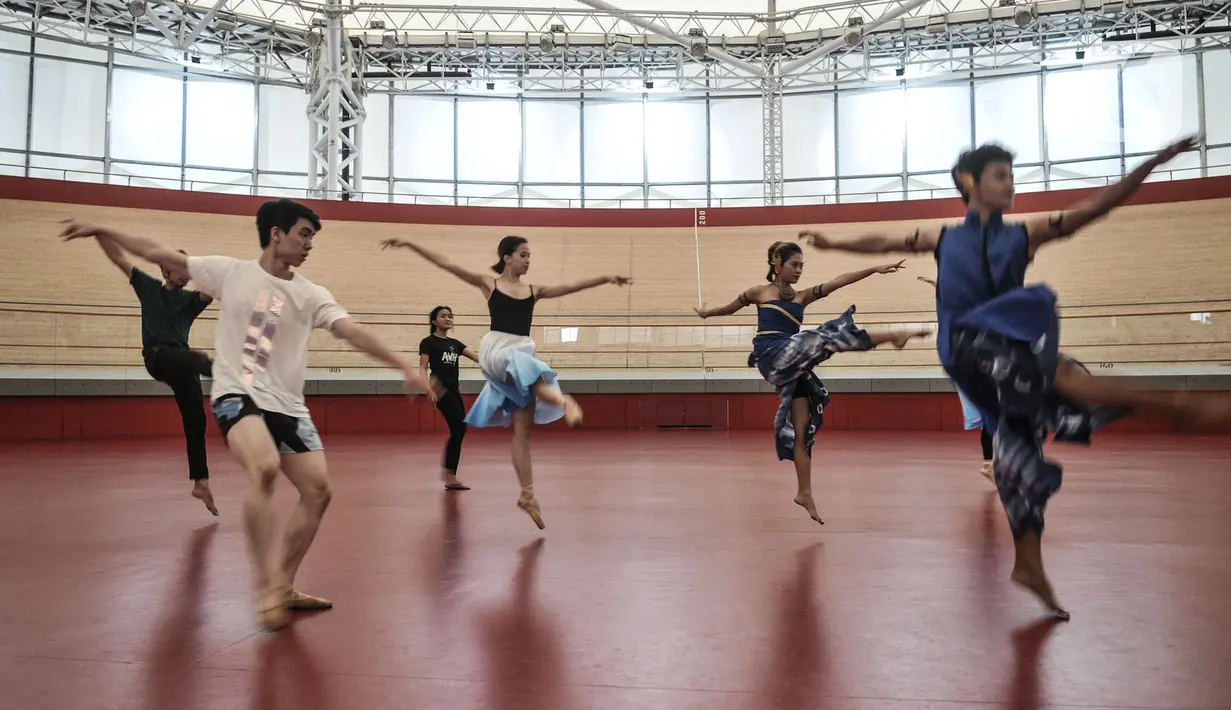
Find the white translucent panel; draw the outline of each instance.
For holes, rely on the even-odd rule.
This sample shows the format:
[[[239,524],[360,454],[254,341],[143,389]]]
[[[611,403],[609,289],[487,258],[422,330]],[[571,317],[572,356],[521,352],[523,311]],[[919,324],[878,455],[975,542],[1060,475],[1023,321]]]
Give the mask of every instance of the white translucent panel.
[[[24,156],[7,153],[0,153],[0,175],[21,177],[25,175],[25,171]]]
[[[1044,124],[1046,129],[1048,158],[1052,161],[1120,154],[1120,127],[1117,71],[1114,66],[1100,65],[1073,70],[1048,72],[1044,85]]]
[[[1042,166],[1035,166],[1033,167],[1015,167],[1014,173],[1015,187],[1015,191],[1019,194],[1044,191],[1048,188],[1044,180],[1044,172]]]
[[[1197,133],[1199,128],[1196,58],[1192,55],[1156,54],[1147,61],[1127,63],[1122,73],[1124,109],[1125,153],[1153,152],[1180,137]]]
[[[912,172],[951,169],[962,152],[971,148],[971,100],[969,83],[953,85],[907,88],[905,94],[907,161],[907,169]]]
[[[1227,89],[1231,81],[1231,49],[1223,49],[1216,51],[1210,51],[1202,53],[1206,127],[1205,131],[1208,144],[1218,144],[1231,143],[1231,92]]]
[[[899,88],[878,91],[840,92],[838,98],[838,175],[859,175],[900,173],[903,169],[903,144],[905,133],[904,93]]]
[[[257,179],[258,185],[255,189],[257,195],[276,197],[305,197],[308,183],[306,174],[294,175],[268,174],[259,173]]]
[[[390,112],[391,100],[389,94],[368,94],[363,101],[366,116],[362,129],[362,169],[366,183],[367,176],[384,177],[389,176],[390,138]]]
[[[32,122],[32,150],[38,151],[102,157],[104,153],[106,129],[107,83],[106,67],[73,63],[48,59],[35,59]]]
[[[34,178],[83,182],[100,183],[104,182],[103,164],[101,160],[91,160],[45,156],[31,155],[29,177]]]
[[[259,86],[259,122],[258,135],[259,149],[258,166],[261,170],[306,173],[308,168],[308,155],[310,147],[309,124],[306,112],[309,97],[302,89],[264,84]]]
[[[107,54],[105,50],[95,47],[89,47],[57,41],[43,37],[37,37],[35,43],[35,54],[105,63],[107,59]]]
[[[0,96],[4,96],[4,101],[0,103],[0,148],[9,148],[25,150],[26,144],[30,58],[0,53]]]
[[[532,182],[581,183],[581,109],[579,103],[570,101],[541,101],[527,100],[524,105],[525,121],[525,157],[524,180]]]
[[[626,185],[596,186],[586,185],[584,192],[585,207],[589,208],[598,207],[613,207],[640,208],[645,206],[643,189],[641,185]]]
[[[704,182],[706,178],[706,106],[704,101],[655,101],[646,103],[646,127],[645,144],[647,167],[647,179],[652,182]]]
[[[458,183],[458,204],[464,206],[490,206],[517,207],[519,201],[517,185],[499,185]]]
[[[171,47],[158,45],[150,43],[144,43],[141,47],[141,53],[148,56],[138,57],[121,52],[114,53],[114,61],[117,66],[141,67],[165,71],[183,71],[184,65],[179,61],[183,54]],[[161,56],[162,60],[156,58]]]
[[[903,187],[901,177],[880,177],[876,178],[845,178],[839,180],[839,203],[868,202],[899,201],[903,199]]]
[[[706,184],[698,185],[648,185],[649,207],[707,207],[708,192]]]
[[[936,199],[960,197],[960,193],[956,190],[949,172],[920,175],[918,174],[908,176],[907,185],[907,199]]]
[[[1063,190],[1105,186],[1121,179],[1121,165],[1119,159],[1099,160],[1060,164],[1051,164],[1049,177],[1051,190]]]
[[[1199,151],[1194,150],[1179,155],[1147,176],[1145,182],[1150,182],[1191,179],[1201,177],[1201,160]],[[1126,164],[1126,171],[1130,171],[1149,158],[1143,157],[1128,158]]]
[[[457,106],[457,132],[458,180],[516,182],[519,178],[519,166],[521,151],[521,122],[519,102],[514,99],[493,99],[459,98]]]
[[[818,180],[784,183],[784,204],[791,205],[826,204],[832,204],[836,202],[835,194],[837,180]]]
[[[523,190],[523,207],[579,208],[581,204],[581,185],[544,186],[532,185],[524,185]]]
[[[985,80],[980,78],[975,84],[975,136],[977,144],[998,143],[1014,152],[1018,163],[1041,162],[1042,156],[1039,116],[1039,77],[1036,73],[1027,75]]]
[[[171,189],[182,189],[181,174],[181,168],[172,166],[148,165],[112,162],[108,180],[110,184],[140,187]]]
[[[834,93],[822,93],[818,94],[788,95],[783,98],[782,132],[783,136],[783,178],[823,177],[836,175],[834,117]]]
[[[717,184],[711,185],[711,204],[715,206],[729,207],[742,206],[760,206],[765,204],[764,197],[764,185],[760,182],[753,183]]]
[[[182,148],[184,111],[183,78],[175,76],[169,76],[134,70],[114,69],[112,87],[110,151],[112,157],[116,159],[179,164],[182,160]]]
[[[228,171],[187,168],[185,172],[186,190],[248,195],[252,193],[253,176],[251,172]]]
[[[1220,148],[1214,148],[1207,150],[1207,156],[1208,174],[1210,177],[1231,175],[1231,147],[1224,147]]]
[[[394,99],[394,118],[393,173],[396,177],[438,180],[454,180],[454,103],[452,98],[446,98],[396,95]]]
[[[640,101],[628,102],[609,102],[587,101],[583,105],[584,179],[586,183],[615,183],[642,182],[644,178],[644,126],[643,105]]]
[[[451,205],[455,204],[453,183],[437,182],[424,182],[394,181],[393,186],[393,201],[397,203]]]
[[[28,53],[31,48],[31,37],[13,32],[0,32],[0,49],[10,50],[19,52]],[[29,29],[28,23],[23,22],[24,28]],[[6,24],[11,21],[6,17]]]
[[[355,198],[361,201],[365,202],[386,203],[390,201],[390,197],[389,193],[390,187],[388,180],[378,180],[365,178],[362,182],[362,194]]]
[[[725,99],[717,97],[711,100],[710,123],[711,181],[762,180],[764,172],[763,153],[762,107],[760,98]]]
[[[185,164],[207,167],[228,168],[240,170],[252,169],[255,157],[256,109],[256,85],[251,82],[192,79],[187,84]]]

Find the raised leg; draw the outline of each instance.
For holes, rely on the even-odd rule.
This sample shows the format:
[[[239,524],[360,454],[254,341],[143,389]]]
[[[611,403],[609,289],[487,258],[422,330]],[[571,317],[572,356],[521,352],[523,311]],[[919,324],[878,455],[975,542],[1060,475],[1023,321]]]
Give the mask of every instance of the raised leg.
[[[1061,358],[1057,367],[1055,382],[1056,389],[1066,397],[1091,407],[1097,406],[1127,408],[1139,413],[1157,416],[1167,419],[1177,426],[1199,426],[1223,422],[1231,418],[1231,403],[1224,399],[1215,399],[1188,392],[1160,393],[1135,390],[1117,386],[1105,380],[1093,376],[1069,360]]]
[[[184,432],[190,479],[193,483],[192,495],[202,501],[210,513],[219,515],[210,487],[206,445],[207,418],[204,409],[204,396],[198,372],[201,358],[208,364],[210,358],[196,351],[176,349],[163,349],[147,362],[147,368],[152,376],[168,385],[172,389],[181,417]]]
[[[546,528],[534,492],[530,448],[530,441],[534,415],[534,406],[533,401],[529,407],[515,411],[512,416],[513,439],[512,444],[512,461],[521,488],[517,505],[530,516],[540,530]]]
[[[811,473],[812,463],[807,444],[807,434],[811,416],[809,400],[805,397],[798,397],[791,401],[791,420],[794,431],[793,461],[797,477],[797,494],[793,501],[804,508],[812,519],[823,525],[824,521],[819,516],[811,488]]]
[[[582,410],[578,403],[571,397],[563,393],[557,385],[546,383],[541,379],[530,387],[536,398],[563,409],[565,421],[570,427],[574,427],[581,423],[583,416]]]

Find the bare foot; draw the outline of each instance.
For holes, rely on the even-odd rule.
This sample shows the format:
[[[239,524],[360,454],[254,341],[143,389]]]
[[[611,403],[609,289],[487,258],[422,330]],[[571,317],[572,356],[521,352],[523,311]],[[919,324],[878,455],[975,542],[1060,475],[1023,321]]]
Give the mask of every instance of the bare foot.
[[[545,524],[542,518],[540,508],[532,489],[524,488],[521,493],[517,502],[517,506],[529,515],[539,529],[545,529]]]
[[[891,341],[896,349],[902,349],[911,340],[917,337],[926,337],[931,334],[926,329],[912,332],[910,331],[895,333],[891,335]]]
[[[219,512],[215,505],[213,496],[207,480],[201,479],[195,482],[192,492],[192,496],[201,500],[209,512],[218,517]]]
[[[257,617],[258,623],[265,631],[278,631],[290,624],[290,615],[287,607],[288,597],[288,590],[282,585],[270,585],[262,594],[258,606]]]
[[[461,491],[470,489],[471,488],[462,482],[457,478],[455,473],[446,470],[442,472],[442,480],[446,490],[457,490]]]
[[[1175,402],[1174,420],[1177,427],[1181,429],[1203,428],[1231,421],[1231,400],[1224,397],[1215,397],[1187,392],[1183,392],[1176,395]]]
[[[795,503],[805,508],[811,518],[823,526],[824,522],[820,517],[811,493],[800,493],[794,499]]]
[[[1055,618],[1066,621],[1070,619],[1070,613],[1061,607],[1045,574],[1041,571],[1031,570],[1023,568],[1015,568],[1011,575],[1011,580],[1036,596],[1039,600],[1052,614]]]
[[[984,462],[981,467],[980,474],[987,479],[994,482],[994,470],[992,462]]]
[[[576,427],[582,422],[583,412],[580,406],[575,399],[566,395],[564,397],[564,417],[567,424],[571,427]]]

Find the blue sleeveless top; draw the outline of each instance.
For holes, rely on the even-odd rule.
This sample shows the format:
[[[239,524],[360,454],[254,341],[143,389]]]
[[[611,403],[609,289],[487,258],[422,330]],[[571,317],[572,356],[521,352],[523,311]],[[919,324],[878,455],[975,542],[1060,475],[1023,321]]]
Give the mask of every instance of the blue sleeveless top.
[[[758,341],[763,342],[787,338],[799,332],[804,318],[804,306],[794,302],[781,299],[774,299],[763,304],[757,304],[757,332],[753,341],[755,345]]]
[[[956,326],[980,327],[1029,341],[1036,329],[1032,323],[1019,321],[1038,309],[1040,294],[1031,289],[1012,294],[1023,287],[1030,260],[1027,228],[1021,223],[1004,223],[1002,213],[994,212],[984,225],[978,213],[971,210],[962,224],[944,228],[935,251],[937,265],[936,308],[938,320],[937,347],[942,365],[951,365],[950,336]]]

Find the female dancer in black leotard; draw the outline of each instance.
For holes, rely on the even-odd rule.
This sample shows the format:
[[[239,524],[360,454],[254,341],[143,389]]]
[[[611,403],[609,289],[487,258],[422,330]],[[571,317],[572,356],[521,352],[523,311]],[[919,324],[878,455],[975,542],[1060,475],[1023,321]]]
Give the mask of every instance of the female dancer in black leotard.
[[[513,425],[512,459],[521,487],[517,505],[531,517],[540,529],[545,527],[534,491],[529,445],[531,424],[552,422],[563,417],[573,427],[582,421],[582,410],[575,400],[563,394],[556,383],[557,375],[549,366],[536,358],[536,344],[530,336],[534,306],[540,300],[559,297],[608,283],[620,285],[632,284],[632,279],[622,276],[601,276],[568,285],[535,287],[520,281],[529,269],[530,251],[527,239],[516,236],[506,236],[498,243],[499,260],[492,268],[496,276],[469,271],[453,263],[442,255],[405,240],[390,239],[382,242],[382,248],[398,247],[410,249],[434,264],[479,289],[486,298],[491,319],[491,330],[480,342],[478,363],[487,382],[465,420],[469,425],[481,427]]]
[[[429,381],[429,368],[431,374],[429,395],[448,424],[450,435],[445,448],[441,474],[446,490],[470,490],[468,486],[456,479],[462,444],[467,428],[465,421],[465,409],[459,388],[459,358],[466,357],[477,363],[478,357],[459,340],[449,337],[448,332],[453,328],[453,314],[451,308],[442,305],[432,309],[429,319],[433,332],[421,341],[419,347],[420,360],[419,368],[423,381]]]
[[[732,314],[753,303],[758,307],[758,327],[749,361],[778,392],[780,402],[774,425],[778,460],[794,460],[798,486],[794,502],[803,507],[814,520],[822,524],[811,490],[811,452],[816,433],[822,423],[824,407],[829,403],[829,394],[812,369],[838,352],[869,350],[889,341],[900,349],[912,338],[928,334],[925,330],[869,334],[854,323],[852,316],[856,306],[850,306],[842,316],[813,329],[801,330],[805,307],[841,288],[876,274],[894,273],[903,268],[903,261],[848,273],[800,292],[793,289],[803,271],[801,248],[792,242],[775,242],[768,250],[769,271],[766,278],[771,283],[750,287],[728,305],[712,309],[694,308],[701,318]]]

